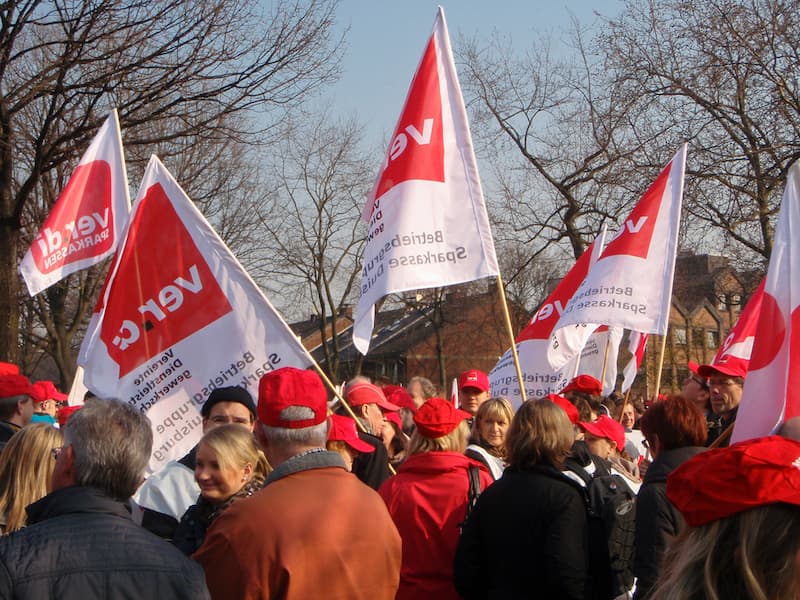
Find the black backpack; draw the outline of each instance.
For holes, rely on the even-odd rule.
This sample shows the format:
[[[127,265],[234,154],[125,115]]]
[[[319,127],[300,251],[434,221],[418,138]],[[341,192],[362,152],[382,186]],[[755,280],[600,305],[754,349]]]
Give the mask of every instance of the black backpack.
[[[468,477],[469,483],[468,496],[466,508],[466,513],[463,521],[458,524],[459,532],[462,531],[464,523],[466,522],[473,510],[481,493],[480,468],[476,465],[470,465],[468,468]]]
[[[599,471],[593,476],[580,467],[569,469],[582,479],[586,485],[583,491],[588,514],[590,554],[590,568],[593,586],[593,597],[599,600],[614,599],[631,589],[633,582],[633,571],[636,505],[636,497],[627,484],[622,476]]]

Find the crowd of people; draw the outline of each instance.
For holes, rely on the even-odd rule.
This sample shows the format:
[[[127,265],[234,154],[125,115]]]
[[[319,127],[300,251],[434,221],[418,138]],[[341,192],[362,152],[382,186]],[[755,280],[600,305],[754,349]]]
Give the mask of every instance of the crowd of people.
[[[487,373],[472,369],[459,375],[457,399],[445,399],[428,379],[413,376],[406,386],[356,377],[345,386],[340,400],[330,395],[316,372],[288,367],[269,372],[259,380],[257,399],[239,386],[214,389],[202,406],[202,438],[189,452],[143,480],[154,442],[150,422],[140,411],[113,399],[88,398],[82,407],[56,412],[65,397],[49,381],[32,384],[12,365],[0,363],[0,598],[419,599],[559,598],[584,600],[738,598],[793,599],[800,595],[800,423],[788,420],[778,435],[728,445],[747,371],[737,367],[692,364],[680,394],[657,398],[646,406],[616,393],[603,398],[599,381],[579,374],[560,393],[529,400],[515,410],[507,398],[491,397]]]

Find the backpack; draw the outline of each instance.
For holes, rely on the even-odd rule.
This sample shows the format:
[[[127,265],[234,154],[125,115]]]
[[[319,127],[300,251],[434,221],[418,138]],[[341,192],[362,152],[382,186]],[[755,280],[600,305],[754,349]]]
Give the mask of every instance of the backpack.
[[[583,490],[588,515],[590,555],[590,568],[592,576],[594,598],[605,600],[615,598],[629,591],[633,584],[633,571],[636,505],[636,497],[621,475],[597,472],[594,477],[581,468],[570,470],[581,478],[587,486]]]
[[[474,508],[481,493],[480,468],[475,465],[470,465],[468,468],[468,476],[469,482],[468,497],[466,507],[466,511],[464,519],[461,523],[458,523],[459,532],[463,531],[463,526],[469,517]]]

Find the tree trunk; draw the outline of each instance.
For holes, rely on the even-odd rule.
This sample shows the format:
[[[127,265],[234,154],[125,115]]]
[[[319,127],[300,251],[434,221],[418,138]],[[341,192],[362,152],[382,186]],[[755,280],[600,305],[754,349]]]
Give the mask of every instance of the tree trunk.
[[[0,360],[17,364],[19,360],[18,330],[19,322],[19,315],[18,298],[20,282],[17,272],[17,251],[19,232],[12,218],[1,218],[0,224]]]

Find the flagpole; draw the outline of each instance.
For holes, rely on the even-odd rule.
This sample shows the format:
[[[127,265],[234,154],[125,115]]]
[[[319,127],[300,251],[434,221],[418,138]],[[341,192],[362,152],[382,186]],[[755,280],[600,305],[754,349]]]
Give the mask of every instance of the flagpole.
[[[611,331],[609,328],[608,332],[604,360],[602,368],[600,381],[601,385],[601,392],[604,385],[607,367],[609,357],[611,341]]]
[[[656,382],[654,397],[657,401],[659,393],[661,380],[663,364],[665,352],[667,334],[666,331],[663,337],[662,336],[662,341],[657,365]]]
[[[503,311],[506,326],[511,342],[511,349],[519,386],[522,403],[527,401],[526,393],[516,345],[515,341],[515,337],[506,298],[505,290],[500,273],[496,277],[497,285]]]
[[[350,405],[346,402],[343,395],[327,376],[320,366],[317,361],[312,359],[312,363],[317,372],[341,404],[353,419],[360,430],[365,433],[369,433]],[[389,462],[388,466],[392,475],[396,474],[396,470]]]

